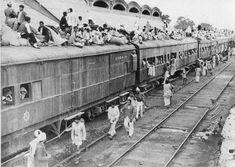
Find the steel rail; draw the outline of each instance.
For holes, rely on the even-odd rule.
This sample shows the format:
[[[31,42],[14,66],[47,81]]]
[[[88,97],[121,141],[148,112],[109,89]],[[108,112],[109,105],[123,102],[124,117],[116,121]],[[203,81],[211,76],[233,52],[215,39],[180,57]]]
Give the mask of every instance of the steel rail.
[[[176,150],[174,153],[164,166],[164,167],[168,167],[173,160],[179,152],[180,150],[190,137],[192,134],[196,129],[201,122],[210,110],[209,108],[207,111],[206,109],[206,111],[197,123],[189,133],[182,143],[181,144]],[[233,76],[224,87],[221,91],[216,99],[217,101],[219,98],[227,87],[233,78],[234,78],[235,74]]]
[[[115,166],[118,162],[120,162],[123,157],[128,153],[134,149],[137,145],[149,135],[157,128],[159,127],[175,113],[185,104],[193,97],[197,94],[213,80],[226,69],[234,62],[231,62],[227,65],[214,76],[202,86],[194,93],[183,102],[175,109],[162,120],[158,123],[152,128],[142,137],[136,142],[128,149],[121,155],[116,159],[110,163],[107,167],[111,167]]]

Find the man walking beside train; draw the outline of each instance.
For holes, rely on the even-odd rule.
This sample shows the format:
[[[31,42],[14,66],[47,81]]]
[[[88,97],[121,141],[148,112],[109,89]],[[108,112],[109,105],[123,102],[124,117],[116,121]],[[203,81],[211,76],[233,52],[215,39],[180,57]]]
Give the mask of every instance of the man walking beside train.
[[[195,79],[196,83],[198,83],[200,79],[201,70],[200,65],[199,59],[198,61],[197,59],[195,72],[196,74]]]
[[[85,122],[83,118],[79,118],[75,120],[72,124],[71,135],[72,143],[76,145],[78,150],[79,150],[80,146],[82,145],[82,141],[85,141],[86,139],[86,135]]]
[[[122,109],[122,111],[124,115],[124,126],[130,138],[131,136],[132,138],[132,136],[134,132],[134,123],[136,114],[135,109],[132,105],[131,103],[131,99],[128,99],[127,102]]]
[[[142,94],[141,93],[139,88],[137,86],[136,91],[135,97],[136,99],[136,108],[137,106],[136,113],[137,111],[136,115],[136,119],[138,120],[140,115],[140,118],[143,117],[144,109],[144,99]]]
[[[120,115],[119,108],[113,104],[108,108],[108,119],[110,122],[110,129],[108,133],[110,135],[109,137],[112,141],[113,136],[116,135],[116,131],[115,128],[118,121]]]

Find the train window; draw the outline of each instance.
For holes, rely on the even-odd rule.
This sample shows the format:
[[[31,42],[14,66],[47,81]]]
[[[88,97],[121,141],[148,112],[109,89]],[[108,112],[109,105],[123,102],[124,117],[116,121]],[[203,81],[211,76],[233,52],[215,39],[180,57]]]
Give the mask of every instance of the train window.
[[[150,57],[152,58],[147,58],[148,63],[151,65],[155,65],[155,57]]]
[[[21,84],[20,87],[20,93],[19,91],[20,95],[20,98],[21,102],[24,102],[31,98],[31,84],[29,83],[24,83],[26,84]]]
[[[171,53],[171,59],[176,59],[177,55],[177,53]]]
[[[157,58],[157,64],[155,65],[159,65],[164,63],[163,55],[159,56]]]
[[[14,88],[12,85],[11,87],[7,87],[2,89],[2,104],[5,106],[9,105],[13,105],[14,103]]]
[[[37,100],[42,98],[42,85],[41,81],[35,81],[37,82],[33,82],[32,85],[32,94],[33,100]]]

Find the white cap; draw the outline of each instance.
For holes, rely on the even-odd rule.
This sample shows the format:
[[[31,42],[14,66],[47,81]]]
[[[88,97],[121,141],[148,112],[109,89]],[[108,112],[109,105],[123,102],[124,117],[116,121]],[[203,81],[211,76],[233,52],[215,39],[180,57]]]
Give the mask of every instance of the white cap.
[[[140,92],[140,90],[138,86],[136,89],[137,92]]]
[[[38,138],[38,141],[42,141],[46,140],[47,136],[46,138],[46,133],[42,132],[37,138]]]

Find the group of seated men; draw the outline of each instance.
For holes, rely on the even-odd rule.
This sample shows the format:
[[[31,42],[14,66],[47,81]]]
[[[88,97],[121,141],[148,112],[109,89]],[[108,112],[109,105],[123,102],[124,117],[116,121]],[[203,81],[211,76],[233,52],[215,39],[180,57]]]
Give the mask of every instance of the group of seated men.
[[[181,40],[187,37],[186,33],[182,30],[177,30],[169,32],[166,29],[165,31],[152,26],[147,22],[142,28],[136,21],[132,30],[127,30],[123,24],[119,28],[111,26],[106,23],[101,26],[96,24],[92,18],[88,18],[88,22],[84,22],[82,16],[74,16],[72,7],[68,11],[64,12],[59,24],[59,28],[49,25],[45,26],[43,21],[40,21],[38,31],[30,25],[31,19],[24,10],[24,6],[20,5],[17,14],[12,8],[12,4],[8,2],[7,7],[4,12],[6,17],[5,22],[13,30],[18,32],[20,37],[23,38],[28,39],[29,43],[35,48],[39,48],[39,44],[48,46],[46,45],[52,44],[57,45],[69,45],[73,46],[82,47],[85,45],[103,45],[107,43],[110,43],[119,45],[131,43],[143,43],[143,41],[152,40],[168,40],[170,39]],[[201,38],[214,39],[216,35],[203,31],[195,31],[189,36],[196,37],[201,36]]]

